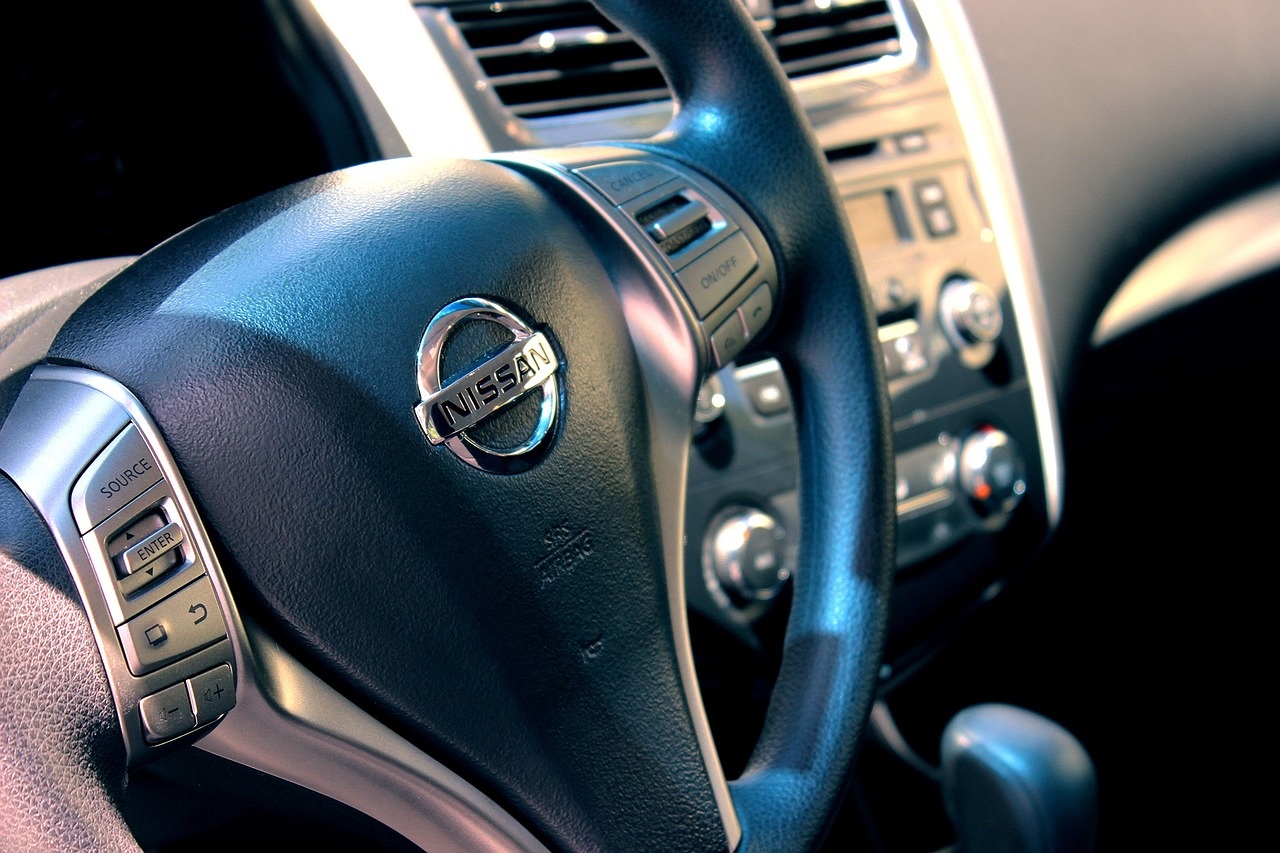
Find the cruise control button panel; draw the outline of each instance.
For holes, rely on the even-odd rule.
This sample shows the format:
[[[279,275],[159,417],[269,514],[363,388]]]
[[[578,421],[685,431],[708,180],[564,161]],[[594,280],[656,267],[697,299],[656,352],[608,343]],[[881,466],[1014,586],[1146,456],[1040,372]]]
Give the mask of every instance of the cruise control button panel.
[[[776,266],[763,235],[738,203],[705,178],[637,151],[634,159],[580,165],[571,169],[609,202],[632,232],[631,242],[642,251],[653,253],[671,274],[701,327],[713,369],[725,366],[766,330],[772,315],[778,280]]]

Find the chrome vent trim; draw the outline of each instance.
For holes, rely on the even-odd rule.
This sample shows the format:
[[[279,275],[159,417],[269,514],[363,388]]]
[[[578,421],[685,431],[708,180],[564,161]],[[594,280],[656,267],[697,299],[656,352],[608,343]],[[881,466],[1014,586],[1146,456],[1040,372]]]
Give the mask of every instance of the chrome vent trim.
[[[667,100],[671,95],[654,61],[629,36],[620,31],[585,0],[435,0],[415,4],[424,18],[442,13],[458,36],[454,45],[469,55],[483,75],[481,87],[489,90],[509,113],[522,120],[556,117]],[[895,69],[914,60],[915,43],[898,0],[773,0],[756,19],[790,79],[807,79],[830,72],[865,68],[869,74]]]

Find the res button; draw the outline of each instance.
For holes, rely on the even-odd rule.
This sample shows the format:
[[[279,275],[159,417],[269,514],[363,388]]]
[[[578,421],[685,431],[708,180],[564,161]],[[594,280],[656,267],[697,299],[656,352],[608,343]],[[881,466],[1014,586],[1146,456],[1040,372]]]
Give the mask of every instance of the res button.
[[[766,282],[760,285],[746,300],[739,310],[750,339],[756,337],[763,329],[767,323],[772,312],[773,305],[772,296],[769,286]]]

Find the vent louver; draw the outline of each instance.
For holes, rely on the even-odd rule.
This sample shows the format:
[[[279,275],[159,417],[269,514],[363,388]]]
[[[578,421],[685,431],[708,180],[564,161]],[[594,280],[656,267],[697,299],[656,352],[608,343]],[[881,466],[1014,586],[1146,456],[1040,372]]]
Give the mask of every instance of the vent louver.
[[[447,10],[500,101],[514,114],[522,118],[555,116],[667,99],[670,95],[655,63],[638,45],[597,12],[592,4],[575,0],[440,0],[418,4]],[[888,2],[881,0],[774,0],[772,17],[761,26],[789,77],[795,78],[865,63],[902,52],[898,23]]]

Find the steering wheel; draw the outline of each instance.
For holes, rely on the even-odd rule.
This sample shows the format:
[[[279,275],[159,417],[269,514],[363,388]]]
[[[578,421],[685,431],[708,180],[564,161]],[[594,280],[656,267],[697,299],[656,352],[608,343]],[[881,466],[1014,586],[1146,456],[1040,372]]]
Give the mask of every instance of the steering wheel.
[[[411,840],[473,850],[507,846],[621,850],[800,849],[817,843],[838,804],[875,691],[893,563],[890,426],[875,328],[852,243],[825,161],[786,80],[742,6],[733,0],[598,0],[599,7],[648,46],[669,80],[678,106],[672,124],[657,138],[465,162],[383,161],[316,178],[229,210],[176,236],[117,274],[70,319],[17,401],[0,437],[0,463],[14,483],[2,481],[4,702],[0,710],[5,834],[21,846],[129,847],[133,842],[114,805],[127,766],[117,712],[138,741],[138,711],[113,703],[98,652],[122,664],[115,633],[93,637],[62,564],[91,530],[58,539],[67,499],[36,492],[33,458],[81,440],[87,421],[49,423],[24,414],[69,375],[102,390],[111,384],[171,483],[187,536],[223,607],[240,700],[201,742],[287,776],[328,749],[308,727],[251,731],[244,720],[270,713],[318,718],[339,707],[368,715],[363,751],[351,740],[333,770],[376,780],[412,775],[415,758],[375,761],[392,738],[443,766],[431,784],[473,792],[479,819],[454,821],[442,803],[371,783],[362,805],[389,800],[444,832]],[[705,725],[683,619],[683,483],[695,396],[705,374],[756,339],[767,339],[793,386],[801,452],[802,541],[784,657],[761,738],[743,778],[726,783]],[[673,260],[688,240],[739,247],[692,274]],[[677,208],[638,208],[659,186],[683,188]],[[33,628],[58,625],[53,648]]]

